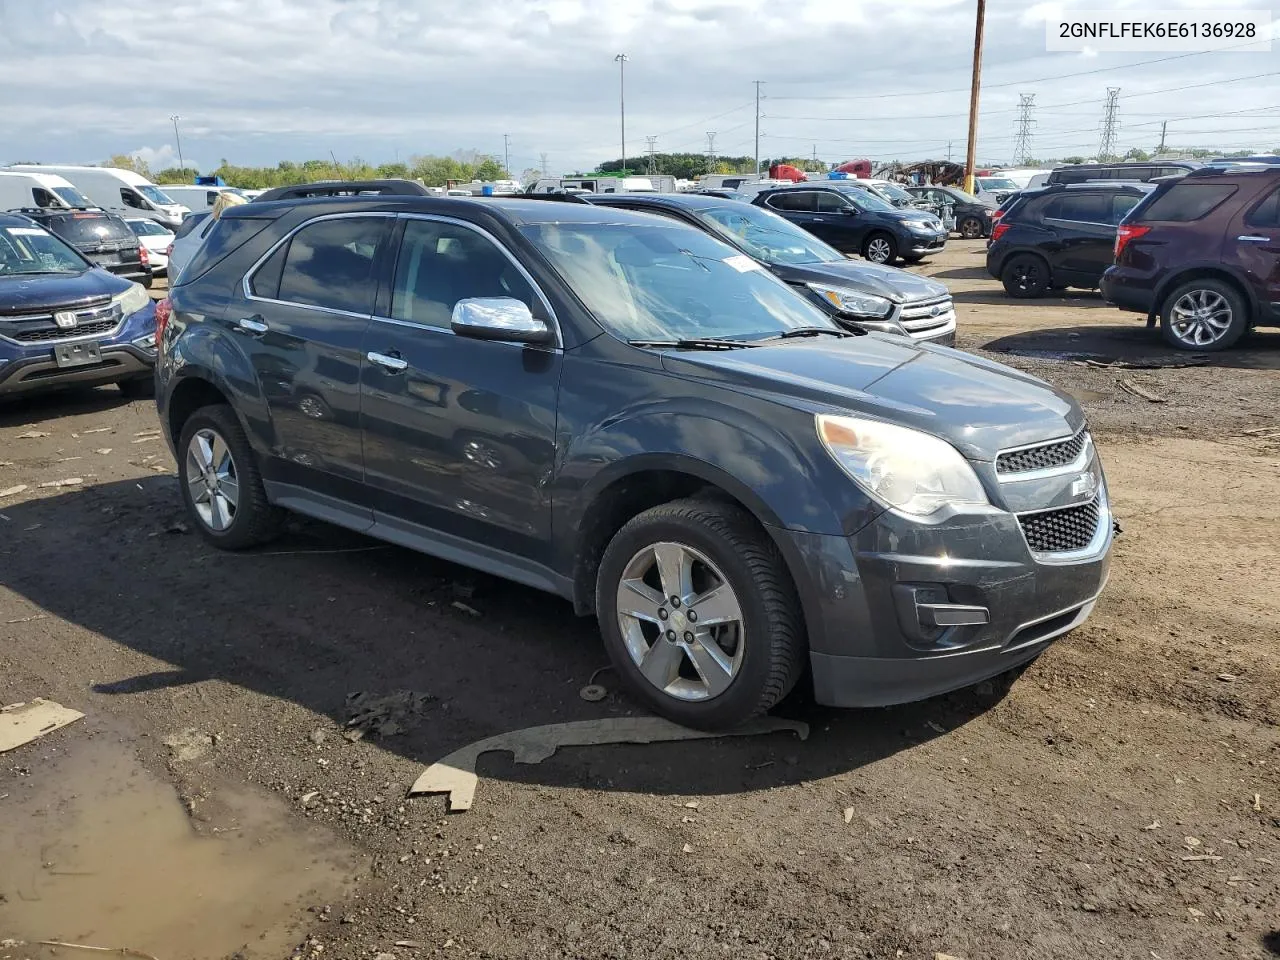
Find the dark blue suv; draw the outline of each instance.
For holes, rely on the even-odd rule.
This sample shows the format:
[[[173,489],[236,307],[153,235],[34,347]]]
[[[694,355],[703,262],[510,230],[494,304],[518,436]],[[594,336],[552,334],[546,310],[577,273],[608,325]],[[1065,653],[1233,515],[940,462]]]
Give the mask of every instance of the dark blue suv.
[[[916,262],[929,255],[939,253],[945,248],[948,232],[938,217],[926,211],[898,208],[866,190],[836,181],[814,181],[761,192],[751,201],[776,213],[813,234],[843,253],[858,253],[873,263],[891,264],[900,258],[908,262]]]
[[[265,542],[290,510],[555,593],[596,619],[619,678],[639,701],[678,723],[709,728],[733,726],[777,703],[810,667],[818,702],[846,706],[898,703],[965,686],[1023,664],[1087,618],[1105,582],[1113,530],[1102,469],[1077,402],[1033,377],[957,351],[879,333],[853,334],[754,260],[706,232],[656,215],[585,204],[397,196],[250,203],[225,211],[179,277],[158,320],[157,408],[178,464],[179,488],[195,530],[217,548],[241,549]]]
[[[149,394],[153,381],[155,308],[144,287],[98,268],[72,247],[25,216],[0,214],[0,398],[27,394],[69,384],[98,385],[115,383],[127,397]]]

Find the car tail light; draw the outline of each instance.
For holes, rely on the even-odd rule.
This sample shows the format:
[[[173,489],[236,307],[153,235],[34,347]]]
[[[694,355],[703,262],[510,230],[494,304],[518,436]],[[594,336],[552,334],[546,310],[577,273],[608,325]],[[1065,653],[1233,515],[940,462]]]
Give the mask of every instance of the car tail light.
[[[1131,240],[1142,237],[1148,233],[1151,228],[1147,226],[1121,225],[1118,229],[1114,247],[1114,257],[1117,261],[1125,247]]]
[[[138,249],[140,262],[145,266],[149,266],[150,263],[149,254],[145,246],[139,246]]]
[[[994,222],[990,237],[992,244],[998,240],[1011,228],[1012,224],[1003,222]]]
[[[158,301],[155,308],[155,345],[158,352],[163,352],[163,339],[166,327],[171,317],[172,307],[170,299],[166,297]]]

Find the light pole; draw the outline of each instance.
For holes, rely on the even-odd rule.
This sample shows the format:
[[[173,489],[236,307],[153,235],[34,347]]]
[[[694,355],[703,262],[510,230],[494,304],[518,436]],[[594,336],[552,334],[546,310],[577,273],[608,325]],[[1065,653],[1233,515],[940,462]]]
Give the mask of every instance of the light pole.
[[[620,77],[620,120],[621,142],[621,175],[625,177],[626,169],[625,126],[625,64],[628,60],[628,56],[624,53],[620,53],[613,58],[619,63]]]
[[[180,115],[172,115],[170,118],[173,124],[175,133],[175,138],[179,155],[179,169],[185,172],[185,165],[183,159],[178,123]]]
[[[509,135],[504,134],[504,171],[507,178],[511,177],[509,161]]]

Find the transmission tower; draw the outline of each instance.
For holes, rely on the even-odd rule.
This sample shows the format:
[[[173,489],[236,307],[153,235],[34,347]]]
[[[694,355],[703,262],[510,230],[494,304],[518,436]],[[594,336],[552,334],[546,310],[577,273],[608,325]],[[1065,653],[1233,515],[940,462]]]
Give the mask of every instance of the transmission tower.
[[[651,175],[657,175],[656,154],[656,136],[646,136],[647,147],[646,151],[648,158],[646,172]]]
[[[709,131],[706,133],[707,141],[708,172],[714,172],[715,166],[715,143],[716,131]]]
[[[1016,140],[1014,150],[1014,164],[1025,165],[1031,160],[1031,148],[1032,128],[1036,122],[1032,117],[1034,106],[1035,95],[1021,94],[1018,109],[1018,116],[1015,122],[1016,130]]]
[[[1118,99],[1120,88],[1108,88],[1104,111],[1101,138],[1097,159],[1102,162],[1112,159],[1115,153],[1119,122],[1117,114],[1118,110]]]
[[[542,174],[544,177],[548,176],[548,154],[544,152],[540,154],[540,162]]]

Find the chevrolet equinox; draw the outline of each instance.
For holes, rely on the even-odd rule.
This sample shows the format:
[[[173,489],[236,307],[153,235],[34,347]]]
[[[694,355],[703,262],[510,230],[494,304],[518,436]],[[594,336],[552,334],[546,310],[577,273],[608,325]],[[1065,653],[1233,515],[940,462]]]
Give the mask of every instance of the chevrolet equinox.
[[[1041,381],[991,362],[896,336],[842,331],[822,311],[743,254],[694,227],[630,211],[525,200],[382,196],[253,203],[226,211],[157,312],[157,404],[192,520],[206,540],[225,549],[243,549],[271,538],[284,511],[295,511],[560,595],[597,621],[613,664],[633,696],[675,722],[703,728],[730,727],[775,705],[809,669],[817,701],[842,707],[910,701],[971,684],[1027,662],[1088,616],[1106,580],[1113,530],[1104,475],[1078,404]]]

